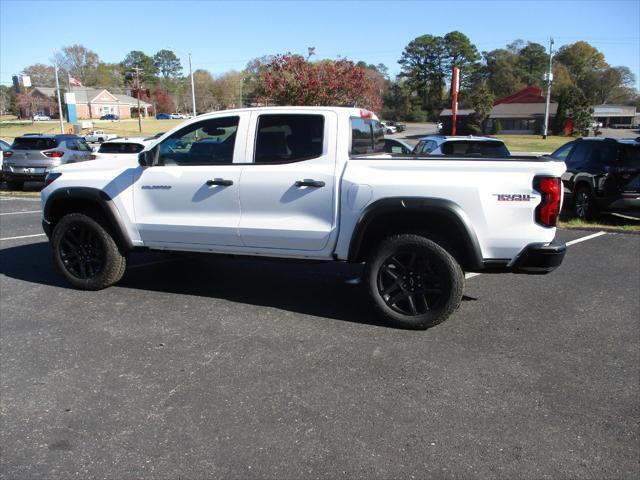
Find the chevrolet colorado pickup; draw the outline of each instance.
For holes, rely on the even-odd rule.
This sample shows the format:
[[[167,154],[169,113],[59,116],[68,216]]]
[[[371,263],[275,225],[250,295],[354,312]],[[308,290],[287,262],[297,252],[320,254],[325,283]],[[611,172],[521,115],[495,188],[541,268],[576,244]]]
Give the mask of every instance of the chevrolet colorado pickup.
[[[406,328],[424,329],[445,320],[460,304],[466,272],[548,273],[561,264],[566,246],[553,242],[562,196],[561,174],[565,171],[564,163],[544,158],[528,157],[499,158],[396,155],[384,154],[384,132],[376,116],[367,110],[341,107],[270,107],[217,112],[190,119],[149,144],[137,159],[109,159],[62,166],[48,175],[42,197],[44,231],[49,237],[56,266],[72,287],[99,290],[115,283],[123,276],[129,252],[147,249],[364,263],[363,279],[374,306],[384,318]]]

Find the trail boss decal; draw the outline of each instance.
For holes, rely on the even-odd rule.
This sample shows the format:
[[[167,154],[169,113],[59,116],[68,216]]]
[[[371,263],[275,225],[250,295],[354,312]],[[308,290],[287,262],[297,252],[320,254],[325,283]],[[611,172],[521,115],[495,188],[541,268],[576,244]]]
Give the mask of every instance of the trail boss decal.
[[[496,197],[498,202],[527,202],[531,201],[531,195],[527,194],[492,194]]]

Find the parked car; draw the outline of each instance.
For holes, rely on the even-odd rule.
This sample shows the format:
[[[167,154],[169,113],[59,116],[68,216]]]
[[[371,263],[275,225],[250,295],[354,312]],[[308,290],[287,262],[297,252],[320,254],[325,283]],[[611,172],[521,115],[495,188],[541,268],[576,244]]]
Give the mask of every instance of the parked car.
[[[115,134],[108,133],[103,130],[93,130],[83,136],[84,139],[88,142],[96,143],[100,143],[119,137]]]
[[[417,155],[445,155],[468,156],[480,156],[509,157],[510,153],[503,141],[495,138],[470,136],[452,136],[430,135],[420,139],[412,152]]]
[[[107,114],[100,117],[100,120],[104,120],[115,121],[120,120],[120,118],[118,115],[114,114]]]
[[[4,175],[2,169],[3,164],[4,160],[4,154],[5,152],[10,150],[10,145],[9,143],[5,141],[0,139],[0,181],[4,181]]]
[[[39,114],[34,114],[32,118],[33,121],[47,121],[51,120],[51,117],[50,116],[38,113]]]
[[[118,139],[107,141],[101,144],[95,155],[97,160],[106,159],[127,159],[132,160],[134,165],[137,165],[138,154],[153,141],[145,138],[118,138]]]
[[[413,151],[413,146],[401,140],[393,138],[384,138],[385,145],[383,150],[387,153],[402,154],[411,154]]]
[[[54,264],[67,282],[78,289],[97,290],[117,283],[125,273],[128,252],[139,249],[192,251],[210,254],[254,255],[305,261],[346,261],[364,265],[363,281],[372,305],[385,320],[407,328],[424,329],[446,320],[459,306],[463,292],[465,272],[549,273],[561,264],[566,250],[564,243],[554,243],[564,164],[544,157],[531,162],[514,157],[495,166],[494,157],[479,160],[460,158],[445,162],[425,156],[422,160],[396,158],[383,152],[384,133],[374,113],[359,108],[290,106],[221,111],[204,115],[179,125],[139,154],[139,166],[99,159],[89,165],[65,165],[50,173],[42,194],[43,228],[51,243]],[[92,238],[88,247],[81,239]]]
[[[395,126],[389,125],[383,122],[380,122],[381,127],[382,127],[385,134],[393,134],[397,132],[397,128]]]
[[[566,164],[567,170],[562,177],[566,197],[574,209],[577,216],[582,219],[589,220],[595,218],[600,211],[632,211],[640,212],[640,137],[633,139],[593,138],[581,138],[563,145],[551,154],[551,158],[562,161]]]
[[[171,114],[161,113],[157,114],[156,114],[155,118],[158,120],[167,120],[172,119]]]
[[[30,134],[16,138],[9,151],[4,152],[3,173],[10,189],[21,189],[25,181],[43,181],[50,170],[64,164],[85,161],[93,158],[93,154],[90,148],[82,137],[75,135],[39,135]]]
[[[396,127],[397,132],[402,132],[406,130],[406,124],[398,122],[392,121],[385,121],[386,125]]]

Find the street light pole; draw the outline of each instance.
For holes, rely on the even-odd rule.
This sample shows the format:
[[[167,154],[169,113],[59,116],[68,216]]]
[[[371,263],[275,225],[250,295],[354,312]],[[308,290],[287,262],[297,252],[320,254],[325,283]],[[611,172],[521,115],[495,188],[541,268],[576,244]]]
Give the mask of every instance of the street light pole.
[[[549,62],[548,71],[546,75],[546,80],[547,86],[545,108],[544,124],[543,133],[543,139],[546,139],[548,134],[549,114],[550,103],[551,85],[553,80],[552,65],[552,48],[554,43],[553,38],[550,38],[549,47]]]
[[[57,61],[54,61],[55,77],[56,85],[57,99],[59,111],[59,116],[60,134],[64,134],[63,116],[61,100],[61,96],[59,82]]]
[[[194,82],[194,78],[192,68],[191,53],[188,54],[189,62],[189,67],[191,82],[192,104],[192,110],[193,116],[195,119],[196,113],[195,92]]]

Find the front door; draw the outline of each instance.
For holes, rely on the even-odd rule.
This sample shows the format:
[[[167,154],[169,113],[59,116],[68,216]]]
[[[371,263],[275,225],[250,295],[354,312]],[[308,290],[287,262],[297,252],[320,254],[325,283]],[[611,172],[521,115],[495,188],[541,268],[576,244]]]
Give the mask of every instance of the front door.
[[[331,111],[306,114],[286,112],[275,114],[254,113],[252,121],[254,135],[253,151],[246,153],[253,156],[253,162],[246,165],[243,170],[240,189],[240,233],[244,246],[253,248],[298,251],[321,251],[327,247],[330,237],[336,226],[336,142],[337,115]]]
[[[218,116],[193,122],[170,135],[158,145],[158,160],[156,165],[142,169],[134,189],[134,205],[136,220],[144,245],[171,248],[199,249],[203,246],[239,246],[241,242],[238,232],[239,212],[239,184],[244,156],[243,140],[246,136],[249,114],[241,113],[230,116]]]

